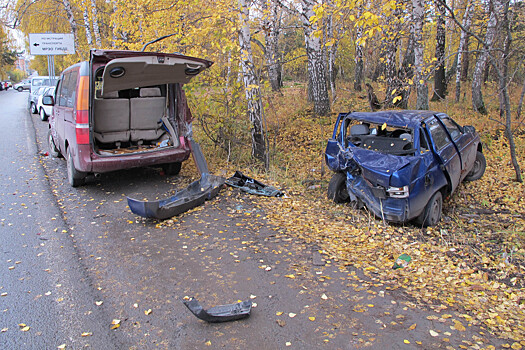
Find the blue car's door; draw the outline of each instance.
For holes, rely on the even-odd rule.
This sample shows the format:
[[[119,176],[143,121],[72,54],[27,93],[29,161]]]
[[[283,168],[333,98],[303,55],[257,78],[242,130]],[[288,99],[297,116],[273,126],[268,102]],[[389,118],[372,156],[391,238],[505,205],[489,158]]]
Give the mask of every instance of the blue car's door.
[[[448,176],[451,187],[449,192],[453,192],[457,187],[461,179],[462,163],[460,155],[454,144],[451,140],[448,133],[443,126],[435,117],[433,117],[426,121],[426,126],[432,139],[432,146],[435,153],[441,162],[443,170]]]
[[[460,127],[450,118],[444,114],[438,116],[447,130],[449,134],[456,146],[459,153],[462,164],[462,169],[460,179],[461,182],[472,167],[476,159],[477,146],[474,141],[473,133],[464,133]]]

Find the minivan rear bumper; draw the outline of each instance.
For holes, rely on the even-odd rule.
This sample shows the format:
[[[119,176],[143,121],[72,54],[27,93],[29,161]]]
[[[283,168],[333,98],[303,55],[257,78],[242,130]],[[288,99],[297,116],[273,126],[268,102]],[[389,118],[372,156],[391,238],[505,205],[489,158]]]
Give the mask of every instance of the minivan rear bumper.
[[[190,149],[183,148],[168,148],[164,150],[156,150],[133,153],[129,154],[109,155],[100,155],[93,152],[90,145],[78,145],[78,162],[75,164],[78,171],[90,173],[102,173],[133,168],[140,167],[185,161],[190,155]]]

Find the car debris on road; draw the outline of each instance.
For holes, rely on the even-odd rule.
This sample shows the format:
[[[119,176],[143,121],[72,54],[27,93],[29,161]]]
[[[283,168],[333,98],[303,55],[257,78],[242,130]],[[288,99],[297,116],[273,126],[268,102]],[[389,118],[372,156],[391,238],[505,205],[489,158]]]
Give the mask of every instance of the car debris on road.
[[[252,305],[252,301],[243,301],[233,304],[215,306],[205,311],[196,298],[188,298],[187,300],[183,300],[184,305],[198,318],[207,322],[214,323],[226,322],[238,320],[246,318],[250,316]]]

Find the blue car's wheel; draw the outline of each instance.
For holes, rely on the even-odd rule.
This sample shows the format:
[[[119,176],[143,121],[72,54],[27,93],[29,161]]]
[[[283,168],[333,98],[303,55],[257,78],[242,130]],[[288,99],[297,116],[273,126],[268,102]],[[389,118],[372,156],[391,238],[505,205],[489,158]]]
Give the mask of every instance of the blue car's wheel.
[[[485,171],[486,167],[486,160],[483,154],[483,153],[478,151],[477,153],[475,162],[471,170],[465,178],[465,181],[474,181],[480,179],[483,175]]]
[[[329,182],[327,194],[329,199],[334,201],[336,203],[343,203],[349,201],[349,196],[346,185],[346,175],[343,173],[335,173]]]
[[[441,192],[437,191],[431,198],[427,204],[423,212],[416,220],[416,222],[424,227],[431,226],[435,226],[439,222],[441,218],[442,208],[443,201]]]

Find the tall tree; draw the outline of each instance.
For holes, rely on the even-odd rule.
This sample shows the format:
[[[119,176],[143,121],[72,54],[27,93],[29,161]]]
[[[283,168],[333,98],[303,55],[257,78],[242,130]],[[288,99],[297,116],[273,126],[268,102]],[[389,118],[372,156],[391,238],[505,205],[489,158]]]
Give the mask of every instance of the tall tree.
[[[435,50],[436,65],[434,77],[434,93],[431,101],[437,101],[445,98],[447,88],[445,72],[445,49],[446,39],[445,16],[445,9],[443,3],[447,0],[437,0],[435,3],[437,8],[436,33],[436,52]]]
[[[354,62],[355,60],[354,81],[354,90],[358,91],[362,91],[362,82],[364,74],[363,48],[361,40],[363,36],[363,28],[361,25],[357,25],[356,30],[356,36],[355,53]],[[360,17],[362,13],[363,9],[361,4],[358,10],[358,17]]]
[[[428,110],[429,106],[428,101],[428,87],[426,84],[424,73],[424,46],[422,34],[423,34],[423,29],[425,10],[423,0],[412,0],[412,12],[414,36],[414,49],[415,75],[416,95],[417,93],[416,104],[416,110]]]
[[[464,55],[467,48],[467,40],[468,36],[467,32],[470,28],[473,12],[472,7],[470,1],[467,4],[463,18],[463,26],[466,31],[461,31],[459,48],[458,49],[456,75],[456,80],[455,101],[459,102],[460,98],[461,88],[461,78],[464,61],[465,55]]]
[[[483,73],[487,63],[489,56],[491,53],[493,43],[495,39],[497,28],[497,17],[496,13],[500,12],[500,5],[498,1],[492,0],[488,3],[487,11],[489,14],[489,19],[488,19],[486,32],[481,51],[475,66],[473,75],[472,86],[472,102],[474,110],[479,112],[486,115],[487,111],[483,99],[482,90],[481,92],[482,85]]]
[[[314,104],[314,114],[320,116],[327,115],[330,111],[330,105],[327,86],[325,63],[323,57],[323,46],[320,37],[313,34],[318,28],[317,22],[311,22],[309,19],[315,15],[313,9],[317,2],[313,0],[301,0],[301,20],[303,24],[306,50],[308,61],[307,65],[308,73],[309,90]]]
[[[276,0],[262,0],[263,15],[263,19],[262,19],[265,38],[265,44],[264,51],[268,69],[268,76],[271,87],[273,91],[279,91],[282,86],[282,71],[281,60],[279,50],[279,38],[281,23],[282,11],[280,3]]]
[[[250,0],[239,0],[239,17],[240,21],[239,40],[241,59],[241,65],[243,76],[245,95],[247,102],[247,114],[252,126],[251,130],[252,146],[252,155],[255,159],[264,162],[266,168],[268,165],[267,148],[263,120],[263,109],[259,85],[253,58],[251,43],[250,21],[250,8],[251,4]]]

